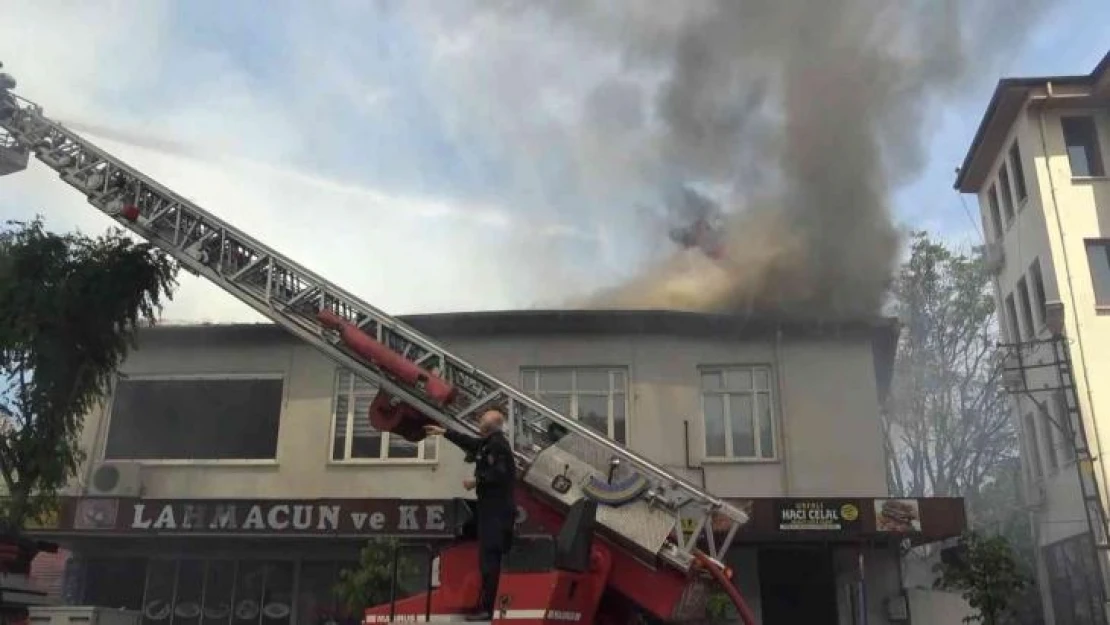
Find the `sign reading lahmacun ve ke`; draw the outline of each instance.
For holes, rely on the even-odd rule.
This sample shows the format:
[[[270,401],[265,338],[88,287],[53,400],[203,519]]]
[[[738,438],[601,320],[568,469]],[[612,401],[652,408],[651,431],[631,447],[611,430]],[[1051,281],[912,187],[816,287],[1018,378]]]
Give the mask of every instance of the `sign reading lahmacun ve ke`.
[[[466,513],[459,510],[460,503],[453,500],[351,499],[307,500],[179,500],[94,498],[64,499],[56,527],[43,529],[80,532],[175,534],[187,533],[210,534],[285,534],[341,536],[388,535],[450,536],[456,532],[456,519],[465,518]]]

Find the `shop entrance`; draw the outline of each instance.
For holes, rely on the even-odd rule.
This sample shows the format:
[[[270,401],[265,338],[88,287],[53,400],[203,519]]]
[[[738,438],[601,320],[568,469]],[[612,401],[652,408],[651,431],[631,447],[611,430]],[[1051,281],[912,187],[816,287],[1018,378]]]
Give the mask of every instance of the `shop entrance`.
[[[820,547],[776,547],[759,549],[758,564],[762,619],[764,625],[792,625],[798,623],[809,625],[838,625],[834,570],[831,551]]]

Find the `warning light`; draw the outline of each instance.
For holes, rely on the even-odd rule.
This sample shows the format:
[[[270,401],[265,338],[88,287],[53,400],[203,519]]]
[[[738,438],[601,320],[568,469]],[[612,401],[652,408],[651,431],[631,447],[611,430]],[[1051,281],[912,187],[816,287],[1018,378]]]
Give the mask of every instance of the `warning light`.
[[[120,214],[123,218],[131,222],[135,222],[140,215],[140,210],[135,204],[128,204],[121,209]]]

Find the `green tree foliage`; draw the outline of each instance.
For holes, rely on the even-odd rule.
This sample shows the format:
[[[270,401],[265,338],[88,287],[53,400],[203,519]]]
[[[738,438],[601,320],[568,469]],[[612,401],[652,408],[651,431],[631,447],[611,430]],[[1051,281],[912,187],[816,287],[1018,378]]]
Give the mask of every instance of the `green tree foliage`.
[[[1018,433],[1001,380],[998,321],[992,293],[992,279],[979,248],[964,252],[955,250],[920,231],[911,235],[909,256],[899,271],[892,288],[894,312],[903,324],[891,393],[883,418],[890,491],[903,496],[963,496],[967,505],[970,525],[986,535],[1000,535],[1009,543],[1022,573],[1034,571],[1034,548],[1029,516],[1023,508]],[[1040,617],[1040,596],[1034,587],[1027,587],[1017,600],[1023,607],[1007,617],[1009,623]]]
[[[978,622],[987,625],[999,625],[1029,583],[1007,540],[1001,536],[987,536],[974,532],[969,532],[962,537],[952,556],[937,566],[938,579],[935,585],[940,589],[958,591],[976,613],[964,620],[967,622]]]
[[[709,624],[715,624],[729,622],[735,615],[735,609],[729,596],[722,590],[717,589],[711,592],[708,597],[706,603],[706,619]]]
[[[911,236],[910,254],[895,280],[893,291],[895,312],[903,324],[891,394],[884,420],[890,491],[907,496],[965,496],[974,517],[978,493],[999,467],[1018,456],[1017,433],[1000,380],[997,324],[989,274],[979,250],[969,254],[956,252],[919,231]]]
[[[402,598],[417,590],[424,591],[423,579],[418,580],[423,564],[417,554],[424,555],[422,551],[406,549],[395,539],[374,538],[361,549],[357,566],[341,570],[334,591],[343,606],[356,614],[369,607],[385,604],[390,601],[395,550],[397,551],[398,579],[397,598]]]
[[[0,433],[0,472],[8,493],[0,521],[12,531],[52,510],[55,494],[75,473],[83,459],[78,443],[84,417],[107,389],[112,377],[131,345],[135,331],[143,322],[154,322],[163,301],[172,297],[177,267],[173,261],[147,244],[138,244],[117,229],[95,239],[78,234],[56,234],[46,231],[40,219],[28,223],[8,222],[0,233],[0,412],[4,413],[5,426]]]

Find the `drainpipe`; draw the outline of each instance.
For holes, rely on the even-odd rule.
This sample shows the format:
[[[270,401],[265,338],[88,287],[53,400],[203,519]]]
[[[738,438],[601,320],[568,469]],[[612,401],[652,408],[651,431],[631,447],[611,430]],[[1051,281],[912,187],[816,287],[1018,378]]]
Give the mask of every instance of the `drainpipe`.
[[[792,482],[788,462],[789,439],[788,437],[785,417],[787,413],[785,387],[784,383],[785,373],[782,345],[783,335],[781,325],[776,330],[774,345],[774,354],[775,366],[773,372],[777,397],[778,414],[772,414],[772,423],[774,428],[778,430],[777,442],[782,476],[783,496],[788,497],[792,492]]]
[[[688,470],[693,470],[699,473],[701,480],[701,488],[708,491],[706,478],[706,474],[704,466],[696,465],[691,465],[690,449],[689,420],[684,420],[683,424],[684,428],[684,436],[685,468]]]

